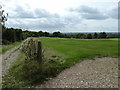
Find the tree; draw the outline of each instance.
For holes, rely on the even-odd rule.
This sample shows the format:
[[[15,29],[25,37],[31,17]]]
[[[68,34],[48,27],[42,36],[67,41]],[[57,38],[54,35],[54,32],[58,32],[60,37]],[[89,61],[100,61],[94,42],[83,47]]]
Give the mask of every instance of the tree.
[[[7,28],[3,31],[2,36],[2,40],[6,40],[10,42],[15,42],[16,40],[15,30],[12,29],[14,28],[9,28],[11,29]]]
[[[17,41],[21,41],[22,39],[22,30],[20,29],[16,29],[16,39]]]
[[[41,36],[44,36],[44,33],[41,31],[39,31],[38,34],[39,38]]]
[[[75,35],[77,37],[75,38],[80,38],[80,35],[82,34],[79,33]]]
[[[87,34],[87,39],[92,39],[92,35],[91,34]]]
[[[5,23],[7,20],[8,13],[5,13],[4,9],[3,11],[1,6],[0,5],[0,24],[4,26],[5,26]]]
[[[99,38],[106,38],[107,36],[108,35],[104,32],[100,32],[102,33],[99,33]]]
[[[98,34],[95,32],[93,36],[94,39],[98,38]]]
[[[53,32],[53,37],[60,37],[61,33],[59,31],[57,32]]]
[[[44,32],[44,36],[47,37],[51,36],[50,35],[48,32]]]
[[[86,39],[87,36],[86,35],[82,33],[81,35],[80,33],[80,38],[82,39]]]

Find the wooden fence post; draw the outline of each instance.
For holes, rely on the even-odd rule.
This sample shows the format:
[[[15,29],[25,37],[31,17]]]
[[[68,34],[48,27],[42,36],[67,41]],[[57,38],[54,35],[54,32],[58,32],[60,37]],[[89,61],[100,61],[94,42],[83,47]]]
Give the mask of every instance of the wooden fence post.
[[[39,62],[42,62],[42,45],[40,39],[38,42],[37,54],[37,58]]]

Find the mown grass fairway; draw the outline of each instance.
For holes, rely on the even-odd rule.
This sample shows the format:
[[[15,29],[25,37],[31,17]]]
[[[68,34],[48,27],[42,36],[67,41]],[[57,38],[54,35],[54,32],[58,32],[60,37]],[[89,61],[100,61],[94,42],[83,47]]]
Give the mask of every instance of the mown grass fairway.
[[[116,39],[74,39],[58,38],[49,38],[39,37],[41,38],[37,38],[42,41],[44,47],[45,46],[51,48],[56,51],[64,55],[66,60],[66,63],[68,66],[79,61],[85,59],[91,59],[97,57],[106,57],[104,56],[113,57],[118,57],[118,40]]]

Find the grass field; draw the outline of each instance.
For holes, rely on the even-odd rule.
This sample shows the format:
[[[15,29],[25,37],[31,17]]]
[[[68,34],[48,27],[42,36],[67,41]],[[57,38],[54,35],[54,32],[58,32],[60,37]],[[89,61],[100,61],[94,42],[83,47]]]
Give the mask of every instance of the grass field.
[[[58,38],[53,38],[39,37],[41,38],[37,38],[37,39],[42,41],[42,45],[44,50],[44,61],[41,65],[40,68],[37,64],[37,63],[30,61],[32,62],[29,62],[30,67],[32,65],[34,66],[34,70],[32,67],[30,74],[32,72],[38,73],[36,74],[30,75],[29,77],[32,76],[32,77],[34,76],[33,80],[38,80],[34,82],[34,84],[39,84],[43,82],[46,78],[55,76],[63,70],[75,64],[76,63],[81,61],[85,59],[93,59],[96,57],[118,57],[118,39],[76,39]],[[26,81],[24,77],[22,76],[27,75],[28,78],[28,73],[27,74],[25,73],[23,74],[24,71],[22,71],[23,69],[23,64],[27,65],[26,64],[25,62],[25,58],[24,54],[20,54],[20,55],[13,65],[10,69],[9,71],[11,71],[3,78],[4,84],[3,82],[3,87],[11,88],[16,87],[16,88],[21,87],[31,86],[31,82],[30,80]],[[35,65],[37,68],[39,67],[40,69],[35,69]],[[33,87],[34,86],[33,83],[32,83]],[[62,64],[61,62],[62,60]]]
[[[75,64],[77,62],[84,59],[91,59],[95,57],[106,57],[104,56],[113,57],[118,57],[118,39],[74,39],[58,38],[49,38],[39,37],[41,38],[37,38],[42,41],[44,47],[45,46],[51,48],[56,51],[60,53],[65,56],[66,62],[66,63],[68,66],[74,63],[73,62],[74,60]]]

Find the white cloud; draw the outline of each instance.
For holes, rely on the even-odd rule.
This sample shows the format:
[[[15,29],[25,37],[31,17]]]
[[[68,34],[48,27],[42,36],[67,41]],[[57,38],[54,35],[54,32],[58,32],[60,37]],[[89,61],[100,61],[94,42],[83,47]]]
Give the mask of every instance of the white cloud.
[[[73,9],[71,7],[70,11],[72,12],[76,12],[80,14],[83,18],[88,19],[94,19],[98,20],[107,19],[108,18],[107,15],[103,15],[105,14],[101,12],[96,8],[85,6],[80,6],[80,7]]]
[[[100,26],[104,27],[102,29],[106,31],[116,31],[112,28],[115,28],[117,31],[117,25],[116,27],[117,21],[117,4],[118,0],[3,0],[5,1],[0,1],[1,6],[2,5],[4,10],[8,13],[9,13],[8,21],[6,24],[6,26],[12,27],[16,27],[25,29],[38,30],[47,30],[51,32],[53,31],[60,30],[64,32],[75,32],[86,31],[90,32],[91,31],[95,31],[95,29],[99,31]],[[100,25],[102,24],[100,23],[104,23],[104,25]],[[71,11],[68,10],[70,9]],[[113,20],[108,20],[111,19]],[[109,22],[109,26],[108,24]]]
[[[113,6],[115,7],[112,7],[109,9],[107,15],[108,13],[108,16],[114,19],[118,19],[118,6]],[[120,12],[119,11],[119,13],[120,13]]]

